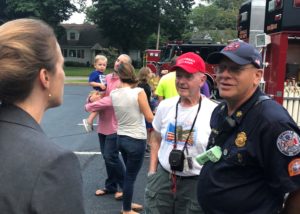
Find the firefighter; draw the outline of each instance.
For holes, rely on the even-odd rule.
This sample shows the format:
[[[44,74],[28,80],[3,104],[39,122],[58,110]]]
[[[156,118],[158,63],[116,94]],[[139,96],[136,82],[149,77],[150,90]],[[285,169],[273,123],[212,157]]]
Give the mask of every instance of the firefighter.
[[[261,214],[280,213],[299,213],[300,207],[300,130],[284,108],[264,94],[258,87],[263,74],[261,57],[259,52],[252,46],[247,43],[239,41],[231,43],[220,52],[211,54],[208,58],[208,63],[218,64],[216,71],[216,79],[220,95],[224,100],[213,112],[210,123],[212,131],[210,135],[207,150],[220,148],[221,154],[220,158],[217,162],[207,161],[202,168],[198,182],[198,200],[205,213],[216,214],[233,213],[244,214],[257,213]]]

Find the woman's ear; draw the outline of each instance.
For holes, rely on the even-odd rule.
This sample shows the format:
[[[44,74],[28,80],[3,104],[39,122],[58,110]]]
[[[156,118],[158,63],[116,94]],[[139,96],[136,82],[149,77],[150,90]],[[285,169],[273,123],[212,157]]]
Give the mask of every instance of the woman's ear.
[[[46,69],[42,68],[43,69],[40,69],[39,75],[39,79],[41,83],[42,87],[47,88],[45,89],[49,89],[50,84],[50,80],[49,73]]]

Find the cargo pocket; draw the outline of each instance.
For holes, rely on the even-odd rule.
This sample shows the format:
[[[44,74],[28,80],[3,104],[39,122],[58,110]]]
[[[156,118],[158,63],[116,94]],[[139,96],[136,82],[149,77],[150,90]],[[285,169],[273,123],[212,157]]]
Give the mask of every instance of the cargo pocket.
[[[157,204],[156,199],[156,192],[152,191],[146,187],[145,192],[145,199],[146,207],[151,208],[156,207]]]
[[[189,210],[188,210],[187,214],[204,214],[204,213],[198,202],[193,202],[191,201],[189,206]]]

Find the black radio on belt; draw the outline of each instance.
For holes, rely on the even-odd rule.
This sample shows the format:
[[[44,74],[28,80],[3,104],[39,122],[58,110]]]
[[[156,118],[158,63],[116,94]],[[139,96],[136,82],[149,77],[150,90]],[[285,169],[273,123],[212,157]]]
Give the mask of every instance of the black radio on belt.
[[[171,170],[176,171],[181,171],[182,173],[184,166],[184,162],[185,156],[183,151],[181,150],[173,149],[170,153],[169,158],[169,162]]]

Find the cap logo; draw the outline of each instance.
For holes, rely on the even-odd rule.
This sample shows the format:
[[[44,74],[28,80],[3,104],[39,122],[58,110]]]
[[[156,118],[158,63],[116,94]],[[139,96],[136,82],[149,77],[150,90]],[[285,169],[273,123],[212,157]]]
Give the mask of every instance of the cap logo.
[[[192,52],[188,52],[181,55],[177,58],[176,63],[171,69],[175,69],[180,68],[189,73],[203,72],[203,74],[206,69],[205,68],[205,64],[202,58],[198,55]]]
[[[258,59],[256,59],[255,62],[259,67],[260,65],[260,60]]]
[[[232,42],[234,43],[231,43],[222,50],[224,51],[234,51],[240,47],[240,43],[236,42]]]
[[[184,58],[180,60],[182,64],[183,63],[193,65],[195,62],[195,60],[190,58]]]

